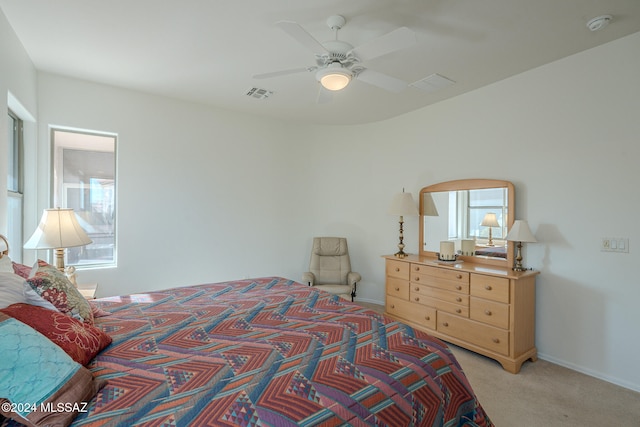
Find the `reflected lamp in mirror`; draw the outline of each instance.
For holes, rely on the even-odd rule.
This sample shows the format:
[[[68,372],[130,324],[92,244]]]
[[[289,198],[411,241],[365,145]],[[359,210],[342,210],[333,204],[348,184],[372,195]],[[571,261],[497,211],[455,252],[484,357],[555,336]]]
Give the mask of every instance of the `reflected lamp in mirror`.
[[[492,228],[495,227],[500,227],[500,225],[497,220],[496,214],[490,212],[485,215],[481,223],[481,226],[489,227],[489,233],[488,246],[494,246],[493,240],[492,237]]]
[[[416,205],[411,194],[412,193],[405,193],[403,188],[403,192],[395,195],[390,206],[388,213],[392,215],[399,215],[399,243],[398,245],[399,251],[394,254],[397,258],[403,258],[408,255],[403,250],[405,246],[403,242],[403,216],[417,216],[419,213]]]
[[[521,250],[523,242],[529,243],[533,243],[537,242],[526,220],[515,220],[513,225],[506,238],[509,241],[517,242],[516,247],[517,248],[516,261],[513,271],[523,271],[527,269],[523,267]]]
[[[74,212],[73,209],[59,208],[45,209],[37,228],[29,239],[24,245],[24,249],[54,249],[56,257],[56,266],[60,271],[64,271],[64,252],[65,248],[83,246],[92,243],[92,241],[80,225]]]

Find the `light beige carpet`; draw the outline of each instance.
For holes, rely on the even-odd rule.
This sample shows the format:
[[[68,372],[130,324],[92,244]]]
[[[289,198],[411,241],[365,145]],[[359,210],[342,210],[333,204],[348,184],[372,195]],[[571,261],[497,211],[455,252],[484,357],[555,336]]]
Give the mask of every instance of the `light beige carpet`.
[[[497,427],[568,427],[579,426],[626,427],[640,427],[640,393],[635,392],[554,364],[546,361],[526,362],[519,373],[514,375],[503,370],[499,364],[493,360],[456,346],[450,346],[462,366],[480,402],[491,419]],[[376,304],[360,303],[378,312],[383,312],[384,308]]]

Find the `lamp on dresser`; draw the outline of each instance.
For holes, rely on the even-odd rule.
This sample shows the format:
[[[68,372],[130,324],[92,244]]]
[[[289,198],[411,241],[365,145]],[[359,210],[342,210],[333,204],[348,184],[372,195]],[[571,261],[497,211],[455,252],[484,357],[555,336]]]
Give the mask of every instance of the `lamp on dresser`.
[[[497,220],[496,214],[490,212],[485,215],[481,223],[481,226],[484,226],[489,227],[489,237],[487,246],[494,246],[493,240],[492,237],[492,228],[495,227],[500,227],[500,225]]]
[[[393,199],[388,213],[392,215],[399,215],[399,243],[398,245],[399,251],[394,254],[397,258],[404,258],[408,255],[403,250],[405,246],[403,242],[403,216],[418,216],[418,210],[411,194],[412,193],[404,193],[404,187],[402,193],[398,193]]]
[[[514,271],[523,271],[528,270],[523,267],[521,250],[523,242],[534,243],[537,241],[532,233],[526,220],[515,220],[513,225],[505,240],[517,242],[516,249],[517,247],[516,262],[513,268]]]
[[[24,249],[55,249],[56,261],[56,266],[59,270],[64,272],[64,256],[65,248],[83,246],[92,243],[92,241],[78,222],[73,209],[65,208],[44,209],[39,225],[29,239],[24,245]]]

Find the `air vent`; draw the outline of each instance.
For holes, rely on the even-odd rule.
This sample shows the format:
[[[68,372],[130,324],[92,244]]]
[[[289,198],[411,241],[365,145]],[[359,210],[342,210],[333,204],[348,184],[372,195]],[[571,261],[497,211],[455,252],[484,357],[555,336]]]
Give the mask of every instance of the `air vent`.
[[[275,92],[264,89],[254,87],[247,91],[246,95],[253,98],[260,99],[265,99],[272,95]]]
[[[455,82],[441,75],[437,74],[433,74],[423,79],[410,84],[412,86],[428,92],[434,92],[455,84]]]

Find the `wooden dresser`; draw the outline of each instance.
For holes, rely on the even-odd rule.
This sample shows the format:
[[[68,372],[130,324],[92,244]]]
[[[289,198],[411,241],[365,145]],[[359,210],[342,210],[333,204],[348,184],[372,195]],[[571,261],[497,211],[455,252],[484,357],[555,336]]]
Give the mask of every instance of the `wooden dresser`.
[[[517,374],[525,360],[537,361],[537,351],[535,345],[535,279],[538,272],[532,271],[517,272],[510,269],[466,262],[453,264],[440,263],[434,258],[411,255],[403,259],[385,255],[386,271],[386,314],[443,340],[495,359],[509,372]]]

